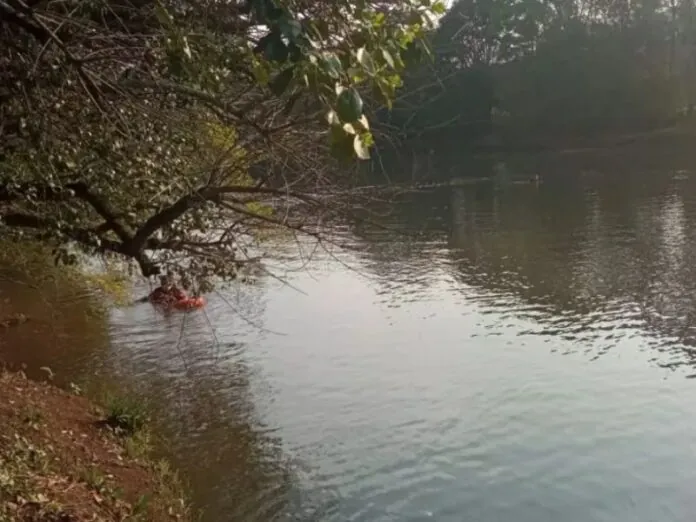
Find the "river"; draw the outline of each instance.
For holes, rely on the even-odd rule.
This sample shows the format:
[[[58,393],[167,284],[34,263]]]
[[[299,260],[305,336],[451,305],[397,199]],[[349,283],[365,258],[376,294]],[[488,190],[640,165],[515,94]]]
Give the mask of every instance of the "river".
[[[284,280],[262,277],[254,284],[229,288],[212,295],[204,311],[164,316],[147,304],[112,310],[102,326],[86,320],[79,302],[61,308],[61,327],[51,332],[28,323],[4,334],[0,354],[11,360],[50,366],[61,379],[110,378],[138,391],[154,406],[157,421],[170,442],[164,450],[191,484],[196,505],[205,509],[205,521],[480,521],[551,522],[692,521],[696,515],[696,351],[696,173],[682,167],[640,164],[631,168],[544,173],[543,183],[513,186],[500,191],[485,187],[438,190],[402,197],[386,219],[397,229],[417,230],[415,237],[362,225],[351,230],[351,250],[304,248],[302,262],[275,263],[273,272]],[[24,290],[5,285],[2,292],[13,298]],[[296,245],[279,245],[291,253]]]

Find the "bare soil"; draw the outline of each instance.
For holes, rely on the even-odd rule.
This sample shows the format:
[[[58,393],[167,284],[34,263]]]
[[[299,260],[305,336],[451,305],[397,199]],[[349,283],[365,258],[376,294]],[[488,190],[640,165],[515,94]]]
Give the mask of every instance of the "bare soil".
[[[30,522],[137,521],[190,520],[190,514],[181,494],[181,488],[175,476],[164,463],[149,461],[142,449],[142,441],[115,435],[104,423],[105,413],[85,398],[61,390],[49,384],[30,381],[22,373],[0,372],[0,522],[18,521]]]

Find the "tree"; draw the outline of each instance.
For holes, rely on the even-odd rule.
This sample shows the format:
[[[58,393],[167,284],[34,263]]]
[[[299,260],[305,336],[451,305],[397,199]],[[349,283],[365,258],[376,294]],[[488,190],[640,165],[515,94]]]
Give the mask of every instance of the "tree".
[[[619,0],[455,0],[436,28],[428,34],[434,57],[433,62],[407,72],[392,113],[380,113],[380,123],[400,133],[408,142],[409,151],[417,147],[427,153],[437,148],[439,158],[448,144],[457,153],[464,148],[495,143],[515,146],[521,142],[547,146],[549,142],[566,147],[569,142],[611,134],[650,130],[673,124],[679,113],[687,112],[693,95],[693,73],[692,0],[662,2],[655,0],[628,2]]]
[[[329,207],[307,193],[324,190],[338,179],[330,156],[368,158],[372,140],[361,94],[371,85],[388,101],[393,97],[407,52],[417,46],[442,4],[428,0],[370,2],[363,0],[255,0],[239,1],[199,0],[69,0],[58,2],[31,0],[0,0],[0,213],[3,237],[49,243],[64,260],[72,259],[67,251],[75,246],[90,254],[112,255],[134,261],[146,277],[166,269],[183,271],[202,280],[211,276],[234,277],[244,260],[244,243],[261,226],[281,226],[317,235],[316,227],[278,209],[299,202],[324,211]]]

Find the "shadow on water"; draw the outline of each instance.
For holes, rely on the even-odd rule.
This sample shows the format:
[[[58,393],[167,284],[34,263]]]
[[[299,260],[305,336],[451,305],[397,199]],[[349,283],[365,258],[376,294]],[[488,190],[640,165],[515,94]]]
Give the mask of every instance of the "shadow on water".
[[[48,367],[56,376],[57,382],[64,385],[72,378],[79,376],[96,361],[100,361],[107,356],[109,349],[108,318],[85,291],[57,281],[44,284],[39,288],[24,277],[14,275],[6,276],[0,276],[0,318],[4,319],[19,314],[26,316],[27,322],[0,330],[0,360],[12,367],[25,366],[28,376],[46,378],[46,373],[40,367]]]

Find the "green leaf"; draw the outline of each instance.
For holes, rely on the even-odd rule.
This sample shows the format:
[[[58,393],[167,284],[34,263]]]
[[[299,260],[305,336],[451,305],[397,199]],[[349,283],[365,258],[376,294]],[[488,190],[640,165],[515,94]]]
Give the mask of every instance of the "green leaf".
[[[265,24],[269,22],[277,21],[280,18],[285,14],[283,10],[277,6],[274,0],[250,0],[250,1],[260,21]]]
[[[348,76],[354,84],[358,84],[364,82],[368,77],[363,70],[356,67],[352,67],[347,70]]]
[[[161,3],[157,2],[155,6],[155,15],[161,25],[169,28],[173,25],[174,21],[173,17],[171,15]]]
[[[358,92],[352,88],[348,88],[339,93],[337,100],[336,111],[342,122],[351,123],[357,121],[362,114],[363,106],[363,102]]]
[[[393,91],[391,88],[389,83],[382,78],[378,78],[376,82],[373,85],[374,90],[374,94],[378,99],[380,98],[387,106],[391,110],[393,102]]]
[[[369,123],[366,116],[363,114],[358,120],[352,123],[345,123],[343,126],[344,131],[352,135],[358,134],[362,132],[369,131]]]
[[[182,50],[184,54],[189,60],[192,59],[192,55],[188,40],[186,36],[183,36],[181,41],[182,45]]]
[[[290,40],[295,40],[301,35],[303,30],[301,24],[296,20],[289,18],[285,18],[279,22],[281,32]]]
[[[330,53],[323,56],[321,62],[322,68],[327,75],[335,79],[339,78],[343,68],[340,60],[334,53]]]
[[[397,48],[396,50],[392,55],[395,61],[397,68],[397,70],[401,70],[405,69],[406,66],[403,60],[401,55],[401,51]]]
[[[302,91],[297,91],[291,96],[286,103],[283,108],[282,113],[285,116],[289,115],[291,111],[294,107],[297,102],[302,96]]]
[[[269,86],[272,92],[277,96],[281,96],[286,90],[294,77],[294,67],[290,67],[281,72],[270,82]]]
[[[303,59],[304,55],[301,47],[294,42],[290,42],[288,46],[288,51],[290,59],[293,63],[298,63]]]
[[[260,39],[255,49],[256,53],[263,53],[268,60],[275,62],[284,62],[288,57],[289,52],[287,46],[283,41],[280,33],[276,31],[272,31]]]
[[[335,110],[330,110],[327,115],[327,120],[330,125],[340,125],[340,120]]]
[[[395,85],[387,78],[380,78],[378,82],[379,87],[385,99],[393,100],[395,93]]]
[[[353,143],[353,147],[358,158],[365,160],[370,159],[369,145],[367,146],[360,134],[354,136]]]
[[[392,69],[396,69],[396,67],[394,59],[391,54],[387,49],[382,49],[382,55],[385,61]]]
[[[357,60],[368,73],[372,75],[375,74],[375,65],[373,60],[369,52],[362,46],[357,52]]]
[[[269,74],[268,70],[265,65],[260,60],[254,59],[252,63],[252,72],[257,82],[262,85],[266,85],[269,81]]]
[[[431,8],[434,14],[438,15],[442,15],[445,14],[446,10],[446,5],[441,1],[436,1],[432,6]]]
[[[266,49],[266,55],[269,60],[276,62],[284,62],[288,57],[289,52],[287,47],[283,41],[279,38],[271,41],[270,45]]]
[[[420,11],[416,10],[412,10],[409,14],[406,19],[406,23],[411,26],[420,26],[423,22],[423,15]]]
[[[341,126],[332,126],[330,133],[330,143],[332,155],[338,159],[344,161],[351,160],[354,156],[354,150],[353,137],[345,132],[344,131]]]

